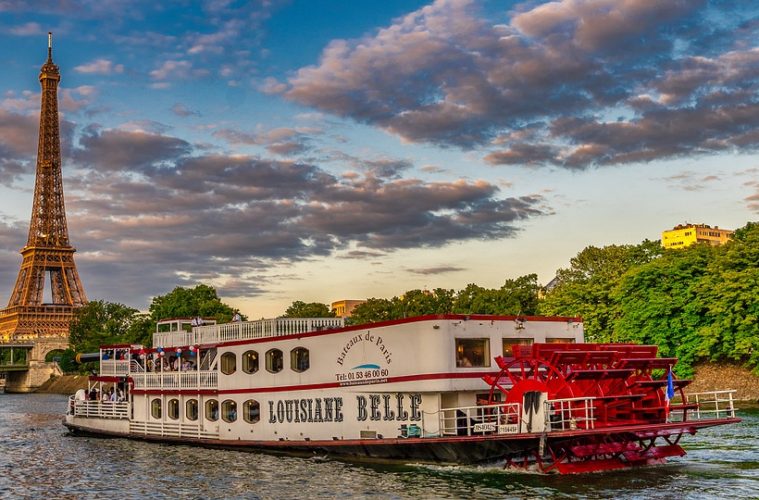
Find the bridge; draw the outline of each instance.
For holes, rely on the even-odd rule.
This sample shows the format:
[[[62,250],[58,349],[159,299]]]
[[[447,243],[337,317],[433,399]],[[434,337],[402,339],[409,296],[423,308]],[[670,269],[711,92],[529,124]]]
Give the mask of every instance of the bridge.
[[[0,372],[10,372],[25,371],[29,370],[30,364],[31,351],[35,347],[33,343],[18,343],[14,344],[0,344]]]
[[[53,338],[39,338],[35,340],[17,340],[6,343],[0,343],[0,386],[4,385],[5,392],[33,392],[53,376],[59,376],[63,374],[57,363],[53,361],[46,361],[47,356],[54,351],[64,351],[68,346],[68,339],[61,337]]]

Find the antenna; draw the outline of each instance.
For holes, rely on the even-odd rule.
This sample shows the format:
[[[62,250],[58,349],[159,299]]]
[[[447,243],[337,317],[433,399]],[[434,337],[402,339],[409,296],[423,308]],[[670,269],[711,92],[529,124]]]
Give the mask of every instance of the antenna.
[[[48,32],[48,59],[51,60],[52,58],[52,32]]]

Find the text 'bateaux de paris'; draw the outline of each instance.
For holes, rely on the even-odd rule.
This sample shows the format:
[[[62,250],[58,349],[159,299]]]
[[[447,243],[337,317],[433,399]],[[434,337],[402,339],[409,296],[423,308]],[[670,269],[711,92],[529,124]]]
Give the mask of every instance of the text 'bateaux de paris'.
[[[380,354],[389,365],[392,361],[392,353],[384,342],[382,338],[371,333],[371,331],[368,331],[364,334],[359,334],[355,335],[348,340],[338,355],[337,359],[337,363],[342,366],[351,348],[361,343],[369,343],[373,345],[378,349]]]

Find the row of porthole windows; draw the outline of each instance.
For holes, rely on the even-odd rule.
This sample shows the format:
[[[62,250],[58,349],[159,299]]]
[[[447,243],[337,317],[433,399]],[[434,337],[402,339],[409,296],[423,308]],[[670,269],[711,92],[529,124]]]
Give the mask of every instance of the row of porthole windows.
[[[290,350],[290,366],[293,371],[301,373],[309,369],[310,365],[309,350],[302,347],[298,347]],[[271,349],[265,353],[265,369],[271,373],[277,373],[283,370],[284,364],[284,353],[279,349]],[[259,356],[257,351],[250,350],[243,353],[241,366],[243,371],[248,374],[252,374],[258,371],[259,367]],[[236,372],[237,366],[237,357],[235,353],[231,352],[225,352],[220,359],[220,369],[223,374],[230,375]]]
[[[220,414],[223,421],[231,423],[236,421],[238,417],[237,406],[237,402],[233,400],[224,400],[220,406],[218,401],[213,399],[205,401],[204,408],[204,415],[207,421],[218,421]],[[260,406],[258,402],[254,400],[247,400],[242,405],[242,416],[245,421],[252,424],[257,423],[260,419]],[[199,416],[199,405],[197,399],[190,399],[185,402],[185,416],[187,420],[196,421]],[[167,403],[167,415],[170,420],[178,420],[180,416],[180,403],[178,399],[170,399]],[[156,419],[162,419],[162,399],[156,398],[151,401],[151,416]]]

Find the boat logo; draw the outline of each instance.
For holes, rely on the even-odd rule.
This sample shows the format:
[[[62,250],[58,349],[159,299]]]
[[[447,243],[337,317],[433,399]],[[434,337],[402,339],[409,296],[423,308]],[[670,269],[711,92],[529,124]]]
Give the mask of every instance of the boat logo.
[[[361,364],[351,369],[354,370],[374,369],[380,369],[380,366],[377,364]]]

